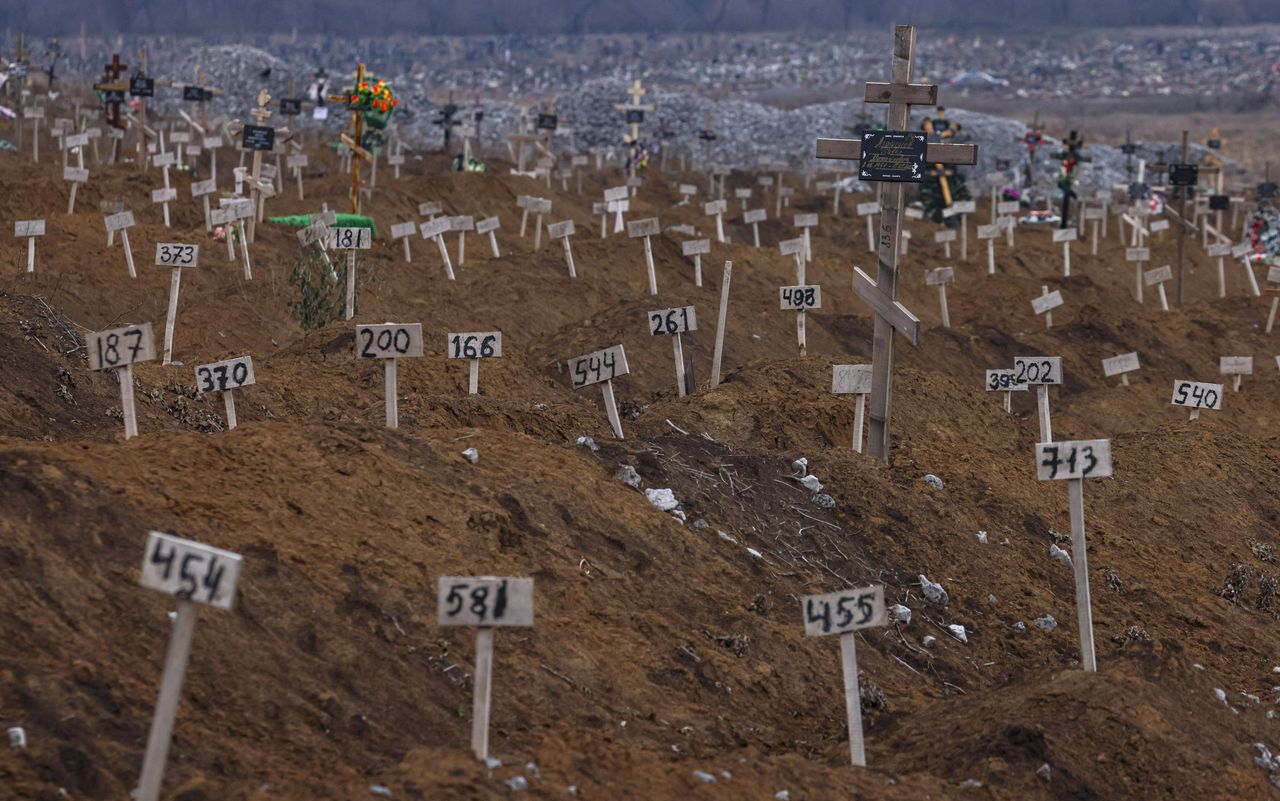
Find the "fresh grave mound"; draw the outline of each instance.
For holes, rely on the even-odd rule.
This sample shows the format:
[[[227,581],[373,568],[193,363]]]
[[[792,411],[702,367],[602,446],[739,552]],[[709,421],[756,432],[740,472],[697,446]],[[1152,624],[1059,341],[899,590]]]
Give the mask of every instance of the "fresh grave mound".
[[[922,347],[897,346],[892,467],[851,452],[852,398],[830,394],[832,365],[869,361],[872,317],[848,289],[851,265],[872,262],[853,197],[837,221],[828,195],[800,188],[785,217],[761,226],[761,251],[735,207],[696,288],[677,233],[652,239],[658,294],[650,297],[642,242],[600,234],[591,204],[620,174],[590,175],[584,196],[501,172],[452,174],[433,156],[381,181],[364,210],[380,226],[416,221],[419,202],[439,199],[446,214],[498,215],[499,259],[474,238],[451,283],[432,243],[377,240],[360,257],[358,314],[303,330],[294,309],[299,245],[292,228],[261,225],[247,282],[178,179],[172,230],[146,202],[150,183],[125,166],[96,169],[77,215],[50,217],[36,274],[6,274],[0,349],[6,367],[0,556],[5,583],[0,661],[0,722],[25,728],[28,748],[0,750],[0,779],[20,797],[119,798],[136,784],[173,602],[136,585],[147,530],[166,530],[243,554],[241,593],[233,612],[202,611],[165,785],[169,798],[354,798],[384,787],[395,798],[507,798],[520,786],[541,797],[705,798],[862,796],[884,798],[1061,798],[1266,797],[1270,774],[1253,743],[1273,748],[1274,621],[1277,419],[1262,369],[1194,425],[1167,404],[1173,378],[1213,379],[1220,355],[1269,356],[1265,300],[1246,297],[1234,272],[1229,299],[1217,301],[1215,264],[1191,247],[1188,306],[1167,314],[1131,298],[1133,271],[1113,234],[1094,256],[1073,252],[1073,277],[1061,278],[1061,246],[1032,226],[1018,230],[1016,251],[998,242],[996,277],[979,257],[945,259],[928,223],[912,221],[900,297],[925,322]],[[1050,395],[1058,438],[1112,438],[1116,476],[1085,488],[1099,674],[1079,671],[1072,575],[1050,548],[1068,548],[1066,492],[1034,478],[1035,401],[1019,393],[1011,416],[982,388],[983,371],[1031,354],[1062,355],[1067,381]],[[536,626],[497,632],[491,769],[467,752],[475,638],[435,624],[436,579],[446,575],[532,576]],[[164,321],[169,275],[148,263],[156,242],[199,242],[202,265],[183,276],[173,364],[137,367],[141,437],[121,441],[116,383],[84,368],[78,336],[123,322]],[[803,637],[800,595],[875,583],[913,616],[857,635],[869,769],[850,768],[835,640]],[[399,363],[400,429],[383,427],[382,365],[357,357],[354,323],[421,322],[425,356]],[[807,314],[808,357],[798,358],[794,313],[779,310],[778,287],[795,283],[795,261],[777,252],[796,212],[820,212],[806,281],[824,286],[822,307]],[[614,381],[626,440],[613,441],[598,387],[571,390],[566,359],[620,343],[632,372]],[[194,365],[250,353],[258,383],[238,394],[240,427],[225,432],[218,398],[194,393]],[[269,203],[273,216],[344,207],[349,182],[332,155],[311,147],[305,202],[286,192]],[[628,216],[715,230],[698,204],[676,207],[679,186],[700,176],[650,173]],[[578,279],[569,279],[560,247],[519,238],[518,195],[549,197],[554,221],[574,219]],[[683,337],[698,391],[677,397],[670,339],[650,334],[647,311],[693,304],[701,326]],[[446,359],[449,331],[502,331],[504,356],[482,363],[478,396],[468,396],[466,361]],[[106,248],[97,199],[129,199],[140,222],[131,232],[140,277],[128,280],[119,247]],[[22,212],[66,203],[52,167],[0,159],[0,178],[33,186]],[[734,261],[721,387],[706,388],[725,259]],[[1127,388],[1101,374],[1100,360],[1136,350],[1143,366]],[[948,329],[924,272],[953,265]],[[1066,300],[1049,331],[1029,306],[1047,285]],[[657,510],[644,492],[670,491],[679,515]],[[920,575],[946,588],[946,604],[924,598]],[[1170,260],[1176,243],[1166,235],[1153,241],[1154,260]],[[791,466],[801,456],[822,488],[814,493]],[[740,173],[728,185],[756,186],[754,173]]]

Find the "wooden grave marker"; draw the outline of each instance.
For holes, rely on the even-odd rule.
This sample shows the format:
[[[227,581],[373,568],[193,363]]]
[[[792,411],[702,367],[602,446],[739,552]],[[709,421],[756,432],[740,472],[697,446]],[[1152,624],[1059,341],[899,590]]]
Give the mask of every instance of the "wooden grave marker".
[[[199,246],[185,243],[157,243],[154,262],[156,266],[171,268],[171,278],[163,345],[162,365],[172,364],[172,354],[182,268],[197,268],[199,261]]]
[[[212,232],[212,225],[210,205],[209,197],[216,192],[216,182],[212,179],[204,180],[190,183],[190,191],[193,198],[200,198],[204,216],[206,232]]]
[[[950,328],[949,312],[946,294],[946,285],[954,280],[954,268],[945,266],[926,271],[925,278],[926,285],[938,287],[943,328]]]
[[[1268,290],[1273,296],[1268,315],[1267,323],[1264,330],[1268,335],[1272,332],[1277,313],[1278,307],[1280,307],[1280,265],[1271,265],[1268,269],[1267,281],[1268,283]]]
[[[997,222],[1003,226],[1006,231],[1006,245],[1010,248],[1015,247],[1015,234],[1017,222],[1016,216],[1020,210],[1020,203],[1016,201],[1002,201],[997,204],[997,213],[1000,215]]]
[[[727,310],[732,272],[732,261],[725,261],[721,287],[721,296],[718,311],[718,317],[710,383],[712,389],[716,388],[720,381],[723,351],[725,328],[727,320]]]
[[[534,626],[533,578],[465,577],[440,577],[437,600],[439,626],[463,626],[476,628],[476,658],[473,686],[474,691],[471,748],[477,758],[484,762],[489,756],[489,726],[493,681],[493,632],[496,627],[530,627]]]
[[[403,223],[393,224],[390,228],[390,235],[393,240],[402,240],[404,256],[406,263],[410,263],[412,259],[410,243],[410,238],[418,232],[417,224],[411,220]]]
[[[727,202],[722,199],[705,203],[703,209],[706,215],[715,217],[717,241],[724,245],[727,241],[724,230],[723,217],[727,210]]]
[[[68,203],[68,215],[74,214],[75,207],[79,185],[87,183],[89,179],[89,172],[85,166],[85,149],[88,145],[90,140],[88,132],[66,136],[63,141],[64,153],[64,161],[67,150],[75,150],[77,162],[77,167],[69,167],[64,162],[63,173],[63,180],[71,184]]]
[[[675,205],[679,206],[688,205],[691,197],[697,194],[697,186],[692,184],[681,184],[678,188],[678,192],[682,199]]]
[[[743,218],[743,223],[751,225],[753,230],[753,242],[756,249],[760,248],[759,223],[764,222],[767,218],[767,211],[761,207],[761,209],[749,210],[744,211]]]
[[[950,207],[953,213],[961,217],[960,228],[961,256],[961,261],[967,261],[968,229],[968,215],[976,212],[976,201],[972,200],[957,200]]]
[[[398,428],[397,362],[399,358],[423,357],[423,340],[421,323],[402,324],[389,322],[382,324],[356,326],[356,350],[358,357],[383,360],[384,368],[385,420],[387,428],[393,429]]]
[[[502,335],[500,331],[474,332],[451,333],[447,334],[447,351],[449,359],[465,359],[469,361],[469,385],[468,393],[472,395],[478,394],[479,363],[481,358],[500,358],[502,354]]]
[[[465,262],[465,252],[466,232],[475,230],[476,221],[473,215],[458,215],[450,217],[450,230],[458,232],[458,254],[457,265],[462,266]]]
[[[1105,223],[1106,219],[1106,210],[1105,206],[1101,207],[1095,206],[1089,206],[1084,211],[1082,220],[1092,223],[1090,235],[1090,247],[1091,255],[1096,256],[1098,252],[1098,247],[1100,238],[1099,231],[1099,227],[1100,223]],[[1100,237],[1106,237],[1105,230]]]
[[[999,225],[995,223],[991,224],[977,226],[976,233],[978,240],[982,241],[985,240],[987,247],[987,275],[994,275],[996,271],[994,243],[999,234]]]
[[[1144,283],[1143,279],[1144,273],[1143,265],[1150,261],[1150,247],[1128,247],[1125,251],[1125,259],[1135,264],[1136,298],[1138,303],[1143,303],[1143,289]]]
[[[614,221],[613,232],[618,233],[624,230],[624,212],[629,211],[628,188],[625,186],[615,187],[605,190],[603,195],[607,208],[607,212],[615,215]],[[606,232],[602,228],[602,239]]]
[[[27,273],[34,273],[36,260],[36,238],[45,235],[46,221],[42,219],[35,220],[15,221],[15,238],[25,238],[27,242]]]
[[[687,240],[682,243],[682,255],[686,257],[692,256],[694,258],[695,274],[695,286],[702,287],[702,270],[701,259],[702,255],[710,255],[711,244],[709,239],[698,239],[696,240]]]
[[[617,439],[624,439],[612,384],[612,380],[630,373],[623,346],[620,344],[567,360],[574,390],[598,383],[602,384],[603,396],[609,421]]]
[[[249,250],[249,238],[247,234],[246,221],[252,219],[256,213],[253,201],[247,198],[221,198],[225,236],[228,248],[228,260],[234,260],[234,240],[239,240],[245,280],[252,280],[252,262]]]
[[[1139,358],[1136,352],[1128,353],[1101,360],[1104,374],[1108,378],[1119,375],[1123,386],[1130,386],[1128,373],[1138,371],[1140,367]]]
[[[1252,295],[1256,297],[1261,297],[1261,292],[1252,267],[1251,260],[1253,253],[1252,246],[1247,242],[1243,242],[1232,247],[1231,253],[1233,257],[1241,259],[1251,291]]]
[[[543,198],[530,198],[527,208],[528,212],[535,215],[536,220],[535,227],[535,234],[534,251],[540,250],[541,245],[544,217],[552,212],[552,200]]]
[[[233,606],[242,563],[241,555],[153,530],[148,536],[140,578],[141,586],[175,597],[179,601],[176,617],[172,626],[154,715],[149,734],[138,786],[133,796],[137,801],[158,801],[171,742],[175,719],[191,651],[198,614],[198,603],[229,611]]]
[[[104,222],[109,237],[116,232],[120,233],[123,248],[130,277],[136,279],[137,276],[127,230],[136,224],[132,211],[125,210],[105,217]]]
[[[851,394],[856,396],[854,423],[852,437],[852,445],[854,452],[863,453],[863,435],[867,394],[871,393],[872,377],[872,369],[870,364],[834,364],[832,375],[832,393],[838,395]]]
[[[1044,441],[1037,444],[1036,453],[1037,476],[1039,480],[1068,480],[1068,490],[1072,540],[1071,557],[1074,574],[1082,669],[1095,673],[1097,669],[1088,574],[1083,497],[1083,479],[1088,478],[1104,478],[1112,476],[1110,440],[1102,439],[1060,442]]]
[[[651,335],[673,335],[673,348],[676,372],[678,395],[683,397],[693,388],[687,385],[687,375],[683,352],[681,334],[697,331],[697,320],[694,306],[672,308],[649,311],[647,317]]]
[[[1173,386],[1172,405],[1190,408],[1189,420],[1197,420],[1201,409],[1221,410],[1224,385],[1220,384],[1196,382],[1189,380],[1175,380]]]
[[[1146,286],[1156,286],[1159,296],[1162,310],[1168,313],[1169,309],[1167,297],[1164,286],[1164,283],[1173,279],[1172,267],[1168,265],[1163,266],[1147,271],[1143,274],[1143,281]]]
[[[1218,298],[1226,298],[1225,258],[1231,255],[1232,245],[1224,242],[1209,245],[1207,249],[1207,255],[1211,258],[1217,258],[1217,272],[1219,293]]]
[[[856,655],[856,631],[866,628],[886,625],[888,620],[882,585],[859,588],[851,588],[827,594],[804,596],[801,601],[806,636],[840,635],[843,682],[852,765],[865,768],[866,759],[861,712],[861,702]]]
[[[1031,303],[1035,314],[1044,316],[1047,331],[1051,329],[1052,323],[1052,309],[1061,307],[1064,303],[1060,289],[1050,292],[1047,285],[1042,285],[1042,295],[1032,299]]]
[[[90,371],[116,370],[121,390],[122,408],[126,440],[138,435],[133,379],[133,363],[155,360],[154,338],[150,322],[90,333],[86,335],[86,347]]]
[[[627,228],[628,236],[633,239],[642,237],[643,241],[649,289],[651,295],[657,295],[656,274],[650,237],[661,234],[661,228],[658,218],[654,217],[629,222]]]
[[[1077,230],[1074,227],[1070,228],[1057,228],[1052,230],[1052,239],[1054,243],[1062,243],[1063,247],[1063,277],[1070,277],[1071,273],[1070,252],[1070,243],[1077,240]]]
[[[330,231],[329,248],[333,250],[347,250],[346,296],[345,300],[344,319],[351,320],[355,315],[357,250],[366,250],[371,248],[372,231],[366,227],[331,227]]]
[[[1017,383],[1036,386],[1040,429],[1040,442],[1052,442],[1052,432],[1048,389],[1049,385],[1063,385],[1062,357],[1034,356],[1032,357],[1014,357],[1014,378]]]
[[[562,241],[566,264],[570,278],[576,278],[576,272],[571,245],[571,237],[576,233],[573,219],[569,219],[561,222],[549,224],[547,229],[549,238],[553,240],[558,239]]]
[[[821,287],[817,285],[798,284],[793,286],[784,286],[779,288],[780,308],[785,311],[795,311],[797,336],[800,357],[807,356],[807,346],[805,324],[806,310],[821,308]]]
[[[1232,391],[1236,392],[1240,391],[1243,375],[1253,375],[1253,356],[1222,356],[1220,360],[1220,374],[1232,376]]]
[[[952,259],[951,247],[951,243],[956,241],[957,237],[957,232],[953,229],[934,231],[934,242],[944,244],[944,257],[948,260]]]
[[[747,202],[751,199],[753,191],[751,187],[747,187],[743,188],[736,188],[734,191],[734,196],[739,202],[741,210],[745,213],[747,209]]]
[[[443,213],[441,204],[438,202],[430,201],[421,203],[418,205],[418,212],[420,216],[427,217],[430,221]],[[517,201],[519,205],[519,199]]]
[[[476,222],[475,227],[477,234],[487,236],[492,250],[493,258],[500,258],[501,256],[496,237],[496,232],[500,227],[500,219],[496,216],[492,216],[480,220]]]
[[[862,217],[865,221],[866,226],[869,252],[873,253],[877,252],[877,244],[873,222],[873,216],[881,214],[882,211],[880,203],[876,201],[857,203],[856,208],[857,215]]]
[[[434,239],[437,245],[449,280],[456,280],[451,259],[444,241],[444,234],[451,230],[451,217],[437,217],[419,225],[420,234],[423,239]]]
[[[233,430],[238,426],[235,403],[234,391],[256,383],[251,355],[197,366],[195,370],[197,393],[202,394],[221,392],[226,412],[228,430]]]
[[[995,391],[1004,392],[1003,406],[1006,413],[1012,413],[1011,399],[1013,391],[1028,391],[1028,383],[1017,381],[1017,371],[1010,369],[987,369],[985,373],[985,385],[988,392]]]
[[[807,213],[794,215],[794,224],[796,228],[801,228],[803,232],[804,252],[804,257],[806,262],[811,262],[813,258],[811,237],[810,230],[818,225],[818,215],[815,213]]]

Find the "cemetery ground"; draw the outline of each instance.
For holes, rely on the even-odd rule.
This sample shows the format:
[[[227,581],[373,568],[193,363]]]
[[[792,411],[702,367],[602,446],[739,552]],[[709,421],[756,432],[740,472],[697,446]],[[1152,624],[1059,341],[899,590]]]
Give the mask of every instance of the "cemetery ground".
[[[763,222],[759,251],[732,198],[725,226],[735,245],[712,244],[700,289],[670,224],[715,231],[698,202],[674,208],[680,182],[707,185],[702,175],[650,172],[627,218],[660,217],[665,233],[651,238],[659,295],[650,297],[642,243],[619,234],[601,241],[591,202],[623,179],[617,168],[586,176],[583,196],[505,173],[451,174],[442,156],[409,161],[398,183],[384,165],[366,209],[380,224],[372,249],[361,252],[357,323],[421,322],[426,356],[399,364],[399,429],[384,427],[381,365],[356,358],[353,321],[303,331],[289,306],[300,249],[293,228],[259,225],[250,282],[204,226],[182,175],[170,231],[147,198],[160,172],[98,166],[70,217],[57,163],[0,155],[0,218],[49,220],[30,275],[24,240],[0,241],[0,483],[0,718],[27,731],[27,749],[0,749],[0,798],[121,799],[136,782],[169,631],[170,598],[138,587],[138,563],[147,530],[171,531],[245,556],[235,611],[202,610],[165,781],[168,799],[356,799],[384,786],[393,798],[772,799],[1048,799],[1265,798],[1277,792],[1254,744],[1277,745],[1276,573],[1280,418],[1271,339],[1262,333],[1270,297],[1250,298],[1238,263],[1227,265],[1228,298],[1217,299],[1216,263],[1191,246],[1185,309],[1132,299],[1133,273],[1114,230],[1094,257],[1077,241],[1069,279],[1047,228],[1021,226],[1013,254],[997,239],[997,275],[986,276],[985,253],[972,241],[968,261],[945,261],[927,222],[906,221],[913,242],[902,262],[901,301],[923,319],[921,348],[898,342],[891,467],[851,450],[854,401],[830,394],[832,364],[870,361],[871,314],[849,289],[853,265],[874,268],[853,197],[835,221],[829,196],[799,188],[786,221]],[[1066,487],[1036,480],[1034,393],[1014,393],[1014,415],[982,387],[983,372],[1035,353],[1064,357],[1065,386],[1049,391],[1058,439],[1111,437],[1116,475],[1085,489],[1099,672],[1080,670],[1071,570],[1048,554],[1069,541]],[[537,627],[496,633],[490,769],[467,750],[474,651],[471,632],[436,626],[435,580],[442,575],[534,576]],[[203,263],[184,275],[172,365],[136,365],[139,437],[124,442],[114,377],[86,370],[82,335],[117,324],[164,321],[169,275],[148,257],[157,241],[200,243]],[[803,636],[799,596],[873,582],[913,618],[858,634],[869,768],[850,768],[836,642]],[[499,260],[474,233],[452,283],[433,244],[415,238],[411,264],[387,233],[430,199],[452,214],[499,215]],[[795,283],[794,260],[777,252],[798,212],[819,212],[806,281],[824,286],[822,308],[808,313],[808,357],[798,358],[793,314],[778,310],[778,287]],[[632,373],[614,381],[626,440],[614,440],[596,388],[571,391],[563,359],[623,342]],[[1259,369],[1196,422],[1168,402],[1173,379],[1215,380],[1220,355],[1254,355]],[[317,146],[301,203],[286,182],[267,215],[344,210],[349,177]],[[252,353],[258,382],[237,393],[239,427],[224,432],[221,400],[194,393],[193,365]],[[649,335],[646,311],[690,304],[704,324],[682,341],[698,389],[677,398],[668,339]],[[554,221],[574,219],[577,279],[568,278],[560,243],[519,238],[518,194],[551,197]],[[503,331],[503,357],[483,362],[477,396],[468,396],[466,363],[446,360],[446,331]],[[121,199],[134,208],[138,279],[129,279],[119,241],[108,249],[98,201]],[[721,386],[707,388],[723,260],[734,261]],[[1136,350],[1143,366],[1127,387],[1103,376],[1100,360]],[[630,465],[645,489],[671,489],[684,522],[614,476]],[[953,265],[948,330],[924,271]],[[1029,304],[1047,284],[1065,297],[1048,332]],[[833,508],[798,481],[791,463],[803,455]],[[1155,234],[1151,267],[1174,261],[1175,234]],[[946,606],[921,598],[920,574],[947,588]],[[755,175],[737,173],[726,187],[754,185]],[[1047,632],[1032,622],[1048,614],[1061,624]]]

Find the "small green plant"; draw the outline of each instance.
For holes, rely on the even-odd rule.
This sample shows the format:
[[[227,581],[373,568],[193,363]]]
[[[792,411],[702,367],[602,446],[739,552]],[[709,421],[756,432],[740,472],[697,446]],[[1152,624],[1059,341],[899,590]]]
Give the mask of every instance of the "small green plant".
[[[344,310],[347,267],[345,258],[341,260],[341,268],[336,261],[332,268],[325,261],[317,249],[307,247],[302,258],[295,263],[289,279],[290,283],[298,288],[299,298],[289,302],[289,307],[305,331],[320,328],[342,317]],[[336,277],[332,270],[337,269]]]

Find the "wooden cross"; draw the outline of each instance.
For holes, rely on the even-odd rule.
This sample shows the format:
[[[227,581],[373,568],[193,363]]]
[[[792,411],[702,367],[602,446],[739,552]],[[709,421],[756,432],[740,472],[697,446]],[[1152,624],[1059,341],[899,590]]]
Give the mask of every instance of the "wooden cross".
[[[194,69],[195,82],[193,86],[199,90],[201,98],[197,101],[191,101],[193,105],[192,111],[195,111],[194,104],[198,103],[201,122],[201,127],[207,131],[209,127],[207,118],[206,107],[207,102],[211,97],[224,95],[223,91],[219,89],[211,89],[206,86],[203,81],[203,72],[200,66],[197,65]]]
[[[947,178],[955,175],[955,171],[949,167],[942,163],[937,163],[929,170],[928,175],[937,178],[942,192],[944,203],[947,206],[952,205],[953,200]]]
[[[938,106],[935,118],[926,118],[922,124],[922,129],[928,134],[932,134],[943,140],[952,138],[955,132],[961,129],[959,125],[945,118],[945,108]],[[952,205],[953,199],[947,177],[955,175],[955,170],[946,168],[943,163],[935,163],[928,175],[938,179],[945,206]]]
[[[352,107],[352,135],[343,133],[340,140],[350,148],[356,157],[372,162],[374,156],[361,146],[363,131],[363,112]],[[355,81],[353,87],[343,95],[329,97],[329,101],[340,102],[351,108],[351,97],[358,91],[360,86],[365,80],[365,65],[359,62],[355,74]],[[361,203],[360,192],[360,161],[353,161],[351,195],[351,213],[358,215]]]
[[[1177,253],[1178,257],[1178,265],[1176,289],[1176,304],[1181,307],[1184,299],[1183,289],[1185,268],[1185,238],[1188,227],[1193,227],[1186,218],[1186,208],[1187,200],[1200,176],[1211,175],[1216,176],[1221,173],[1220,167],[1215,165],[1188,165],[1189,153],[1189,131],[1183,130],[1181,142],[1181,164],[1155,164],[1148,168],[1154,173],[1164,173],[1170,175],[1171,181],[1182,171],[1189,167],[1194,167],[1195,176],[1190,184],[1182,183],[1174,184],[1179,201],[1177,214],[1179,229]]]
[[[632,144],[639,140],[639,121],[631,121],[629,112],[637,112],[641,113],[654,111],[655,107],[651,104],[641,104],[641,100],[648,91],[643,88],[641,80],[637,77],[626,93],[630,99],[628,103],[614,105],[615,109],[628,113],[629,134],[624,135],[624,143]]]
[[[1220,166],[1221,163],[1217,156],[1217,151],[1223,148],[1228,140],[1220,135],[1218,127],[1213,127],[1210,134],[1201,140],[1201,144],[1207,147],[1211,152],[1207,154],[1204,160],[1204,164],[1210,166]]]
[[[104,67],[104,81],[94,86],[95,90],[127,92],[128,83],[119,81],[128,69],[128,65],[120,62],[120,55],[115,53],[111,62]],[[106,103],[107,108],[107,121],[113,128],[124,129],[125,125],[121,120],[120,108],[123,101],[113,100]]]
[[[248,241],[253,242],[256,237],[256,222],[260,215],[263,199],[260,192],[261,169],[262,163],[262,151],[255,149],[253,153],[251,194],[253,199],[255,212],[249,221]],[[254,118],[255,122],[258,126],[263,126],[266,119],[271,116],[271,112],[267,107],[271,101],[271,96],[265,88],[258,93],[256,100],[258,107],[250,111],[249,115]]]
[[[873,457],[889,462],[891,387],[894,349],[893,333],[896,328],[918,346],[919,322],[897,301],[900,234],[904,189],[901,182],[879,182],[880,214],[877,279],[859,282],[855,271],[855,291],[875,309],[873,372],[868,450]],[[865,102],[888,103],[887,131],[906,131],[911,105],[936,105],[937,85],[911,83],[915,51],[916,31],[914,26],[898,25],[895,30],[890,83],[868,82],[865,89]],[[974,165],[978,150],[974,144],[926,143],[926,161],[937,164]],[[817,157],[850,161],[861,159],[861,140],[817,139]]]
[[[8,54],[14,57],[14,66],[20,65],[23,69],[30,69],[28,60],[31,53],[24,46],[24,33],[18,33],[16,48]],[[20,75],[20,80],[9,83],[10,94],[17,98],[20,110],[23,104],[22,89],[26,86],[28,78],[25,72]],[[21,130],[21,114],[19,114],[18,125],[19,133]],[[18,146],[21,150],[21,139],[19,138]],[[19,77],[16,73],[14,77]]]
[[[704,161],[709,170],[711,163],[711,154],[712,142],[717,139],[717,135],[712,126],[712,114],[710,110],[707,110],[704,118],[704,127],[698,134],[699,138],[703,140],[704,144]]]

